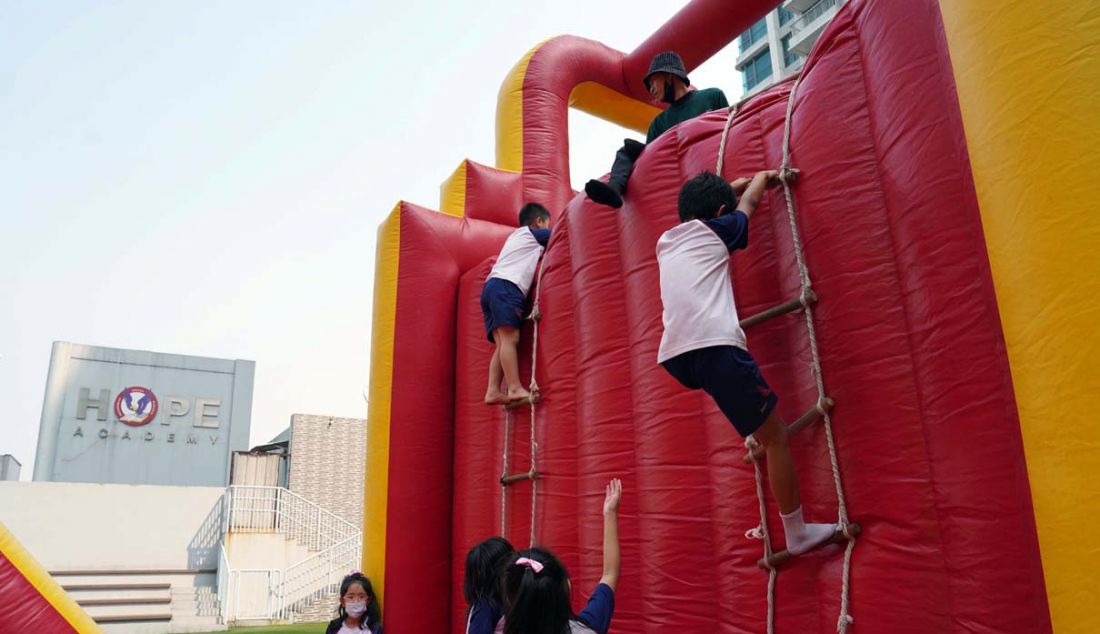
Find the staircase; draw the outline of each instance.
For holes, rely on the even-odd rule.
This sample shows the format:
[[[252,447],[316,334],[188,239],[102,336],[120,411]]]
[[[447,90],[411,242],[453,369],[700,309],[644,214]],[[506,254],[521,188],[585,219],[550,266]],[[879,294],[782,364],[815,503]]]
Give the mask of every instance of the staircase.
[[[336,608],[339,602],[339,595],[338,590],[320,595],[306,602],[291,614],[292,623],[304,623],[327,622],[337,617]]]
[[[79,570],[55,570],[50,573],[100,627],[108,634],[158,634],[172,632],[202,632],[226,629],[220,622],[219,607],[214,586],[216,570],[128,569],[83,569]]]
[[[361,529],[285,488],[232,485],[228,488],[224,500],[225,507],[223,532],[226,536],[237,533],[279,534],[304,546],[308,555],[285,568],[235,568],[231,563],[223,541],[219,563],[217,586],[225,623],[246,622],[250,624],[281,622],[306,622],[332,619],[339,585],[348,571],[359,566],[361,549]]]

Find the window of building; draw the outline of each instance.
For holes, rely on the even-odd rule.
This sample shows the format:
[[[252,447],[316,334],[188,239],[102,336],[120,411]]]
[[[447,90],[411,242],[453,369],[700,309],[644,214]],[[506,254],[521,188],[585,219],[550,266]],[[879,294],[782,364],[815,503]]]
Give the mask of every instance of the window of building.
[[[740,35],[740,50],[743,52],[757,42],[765,38],[767,32],[766,19],[763,18],[750,27],[751,28]]]
[[[796,63],[802,56],[790,49],[790,42],[793,35],[789,34],[781,38],[782,49],[785,66],[789,67]]]
[[[781,6],[777,8],[778,17],[778,21],[780,26],[786,25],[789,22],[794,18],[794,14],[788,11]]]
[[[744,86],[746,92],[772,76],[772,68],[769,48],[765,48],[762,52],[753,57],[742,70]]]

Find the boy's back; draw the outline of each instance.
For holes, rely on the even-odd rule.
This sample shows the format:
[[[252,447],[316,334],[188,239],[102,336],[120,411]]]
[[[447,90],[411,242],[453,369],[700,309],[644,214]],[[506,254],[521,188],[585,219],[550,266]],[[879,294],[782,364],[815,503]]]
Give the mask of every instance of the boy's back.
[[[525,296],[529,292],[539,260],[550,235],[550,230],[525,226],[516,229],[506,240],[490,273],[489,278],[503,279],[514,283]]]
[[[659,364],[686,351],[707,347],[725,345],[746,348],[746,337],[739,324],[729,267],[729,257],[732,250],[747,246],[748,220],[744,213],[736,211],[718,218],[684,222],[665,232],[657,242],[664,330],[658,353]]]

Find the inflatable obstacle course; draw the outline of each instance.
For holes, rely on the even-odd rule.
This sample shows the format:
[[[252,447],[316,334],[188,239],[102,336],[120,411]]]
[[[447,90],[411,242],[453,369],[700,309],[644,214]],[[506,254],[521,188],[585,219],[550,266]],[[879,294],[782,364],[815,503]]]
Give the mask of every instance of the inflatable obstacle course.
[[[1100,368],[1089,358],[1100,286],[1098,186],[1079,165],[1096,163],[1100,126],[1083,112],[1098,112],[1098,33],[1080,4],[850,0],[826,28],[796,81],[783,82],[741,104],[733,117],[720,110],[683,123],[649,145],[637,162],[623,208],[614,212],[591,203],[569,188],[566,112],[585,85],[584,108],[619,122],[641,131],[653,112],[640,80],[653,53],[675,49],[693,69],[773,7],[774,2],[695,0],[628,55],[568,35],[543,42],[523,58],[503,84],[499,105],[497,168],[465,161],[443,188],[443,213],[401,202],[380,229],[372,353],[364,569],[383,591],[387,627],[425,632],[462,631],[461,563],[468,546],[501,531],[519,547],[533,541],[550,546],[568,566],[579,595],[598,579],[600,490],[608,476],[622,476],[626,493],[620,513],[624,572],[616,600],[615,630],[766,631],[833,632],[839,625],[866,632],[988,631],[1009,632],[1093,632],[1100,622],[1080,593],[1100,586],[1098,557],[1080,549],[1081,527],[1094,524],[1097,428],[1083,414],[1100,408]],[[774,503],[761,496],[737,436],[705,396],[679,387],[655,362],[661,326],[654,244],[676,221],[676,195],[683,180],[717,163],[728,178],[786,165],[802,171],[792,194],[798,222],[786,217],[787,192],[770,193],[753,218],[749,248],[732,259],[739,307],[748,316],[776,309],[749,330],[749,345],[780,400],[780,413],[802,427],[792,439],[807,516],[825,521],[848,512],[861,529],[855,551],[832,545],[781,564],[778,575],[760,574],[760,545],[742,536],[752,526],[779,522]],[[554,230],[536,292],[541,315],[537,346],[532,324],[522,334],[521,375],[538,377],[541,402],[509,412],[482,404],[489,354],[478,304],[481,286],[521,204],[532,199],[552,209]]]

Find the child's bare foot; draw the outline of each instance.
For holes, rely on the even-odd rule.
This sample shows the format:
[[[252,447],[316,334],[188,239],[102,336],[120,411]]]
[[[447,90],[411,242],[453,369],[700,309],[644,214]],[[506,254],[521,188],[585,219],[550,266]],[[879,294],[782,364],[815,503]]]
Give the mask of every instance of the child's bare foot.
[[[485,399],[485,405],[501,405],[509,402],[508,396],[502,391],[498,389],[486,391]]]
[[[518,387],[514,388],[509,388],[507,394],[507,401],[510,403],[514,403],[526,401],[531,398],[531,393],[522,387]]]

